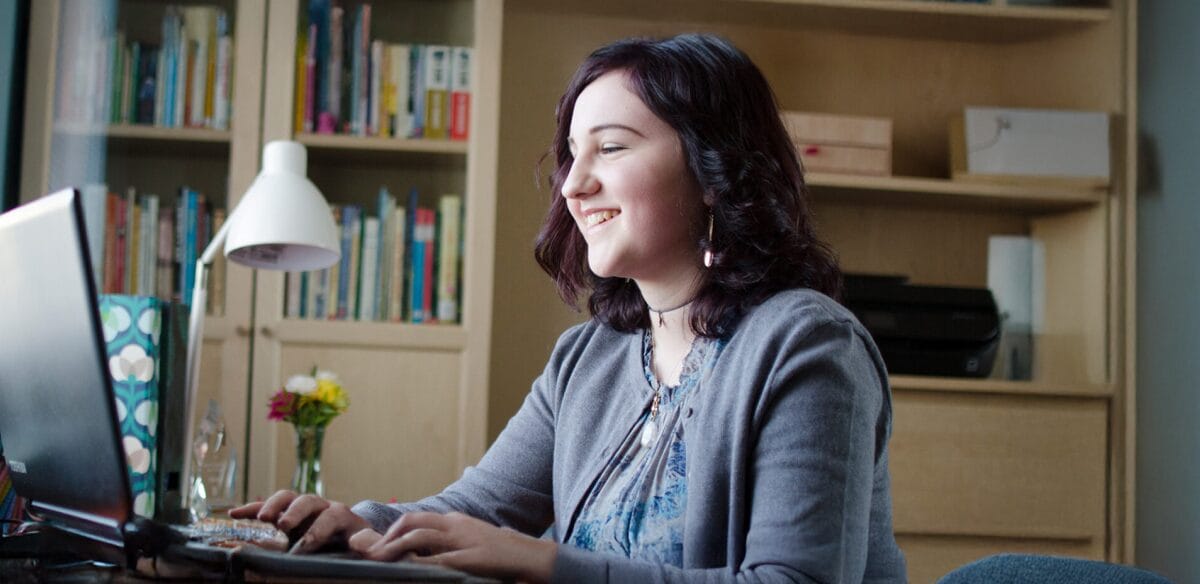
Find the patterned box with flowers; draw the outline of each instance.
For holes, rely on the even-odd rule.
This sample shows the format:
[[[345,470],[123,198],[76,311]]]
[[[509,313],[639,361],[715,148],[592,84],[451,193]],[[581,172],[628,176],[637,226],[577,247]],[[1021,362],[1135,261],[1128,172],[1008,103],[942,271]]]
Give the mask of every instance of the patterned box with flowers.
[[[129,468],[135,512],[146,517],[154,517],[157,486],[159,409],[160,399],[160,358],[165,304],[157,298],[141,296],[115,295],[100,295],[99,306],[104,336],[107,346],[107,366],[113,382],[118,417]]]

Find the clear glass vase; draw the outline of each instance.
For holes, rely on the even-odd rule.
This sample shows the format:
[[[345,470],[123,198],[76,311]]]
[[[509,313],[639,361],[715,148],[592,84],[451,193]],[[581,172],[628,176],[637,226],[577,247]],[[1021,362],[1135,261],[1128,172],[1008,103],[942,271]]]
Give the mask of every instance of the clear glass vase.
[[[324,425],[309,426],[295,425],[297,452],[297,460],[295,473],[292,482],[292,490],[300,494],[313,494],[324,497],[324,486],[321,474],[321,455],[325,429]]]

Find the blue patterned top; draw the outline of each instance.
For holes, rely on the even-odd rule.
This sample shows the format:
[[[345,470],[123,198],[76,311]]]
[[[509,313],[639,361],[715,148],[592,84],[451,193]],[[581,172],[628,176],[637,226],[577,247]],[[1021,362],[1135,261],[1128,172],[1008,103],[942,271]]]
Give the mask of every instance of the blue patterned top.
[[[687,499],[686,466],[686,438],[682,421],[689,414],[689,404],[698,392],[706,369],[723,347],[723,341],[697,337],[682,364],[679,386],[661,386],[662,394],[656,419],[657,433],[648,447],[642,447],[642,434],[649,418],[649,410],[644,411],[603,469],[582,506],[574,530],[567,543],[584,549],[677,566],[683,566],[684,515]],[[643,335],[642,359],[646,378],[652,391],[660,389],[660,383],[652,371],[650,334],[647,330]]]

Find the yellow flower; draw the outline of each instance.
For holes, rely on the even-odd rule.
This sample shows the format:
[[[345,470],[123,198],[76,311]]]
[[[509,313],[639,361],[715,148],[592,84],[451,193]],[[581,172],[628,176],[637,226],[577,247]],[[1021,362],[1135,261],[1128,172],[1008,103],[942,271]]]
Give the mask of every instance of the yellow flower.
[[[336,409],[339,413],[345,410],[348,405],[347,395],[338,383],[334,379],[326,378],[319,378],[317,382],[317,388],[313,395],[315,400],[328,405]]]

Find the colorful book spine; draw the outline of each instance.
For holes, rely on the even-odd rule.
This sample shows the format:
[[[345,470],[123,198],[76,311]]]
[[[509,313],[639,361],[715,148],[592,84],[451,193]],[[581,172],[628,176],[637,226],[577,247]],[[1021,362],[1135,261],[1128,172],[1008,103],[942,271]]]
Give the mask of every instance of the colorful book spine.
[[[317,113],[316,109],[317,105],[317,44],[319,32],[317,24],[310,24],[306,46],[304,88],[304,110],[303,127],[305,132],[314,132]]]
[[[363,223],[362,244],[360,264],[360,294],[358,320],[369,321],[377,320],[378,316],[377,296],[378,284],[378,269],[380,222],[378,217],[369,216],[365,218]]]
[[[391,126],[392,136],[399,138],[405,138],[410,135],[412,127],[411,115],[410,76],[410,46],[406,44],[393,44],[388,47],[389,52],[390,78],[392,86],[391,91],[393,102],[389,108],[391,117]]]
[[[449,138],[453,140],[467,140],[469,136],[471,103],[471,82],[473,50],[468,47],[453,47],[451,55],[450,94]]]
[[[421,138],[424,134],[425,112],[425,81],[424,76],[425,60],[424,53],[427,46],[414,44],[410,46],[409,92],[410,98],[410,113],[411,125],[408,138]]]
[[[455,195],[444,195],[439,202],[440,223],[437,236],[438,244],[439,266],[437,282],[437,321],[442,322],[459,322],[460,256],[460,249],[462,205],[462,197]]]
[[[343,262],[340,261],[329,268],[328,286],[326,308],[326,312],[320,318],[329,319],[334,319],[338,318],[338,307],[340,300],[341,287],[340,285]],[[341,241],[343,231],[342,222],[342,208],[337,205],[331,205],[331,212],[333,216],[337,232],[338,241]]]
[[[390,319],[390,306],[388,300],[388,296],[391,285],[390,254],[393,247],[392,242],[395,231],[393,217],[396,201],[385,186],[380,188],[377,198],[377,211],[380,225],[378,241],[378,254],[376,264],[377,283],[375,287],[375,296],[378,308],[374,319],[385,321]]]
[[[209,278],[209,292],[207,296],[208,305],[207,309],[209,314],[217,316],[225,315],[226,287],[226,272],[227,262],[223,253],[218,253],[213,260]],[[211,210],[211,224],[210,233],[204,240],[211,241],[211,234],[220,230],[226,219],[226,211],[219,208]]]
[[[424,54],[424,81],[425,101],[423,137],[431,139],[446,139],[448,135],[447,128],[449,103],[450,59],[450,47],[434,45],[425,47]]]
[[[432,321],[436,319],[434,311],[434,296],[436,292],[435,281],[435,273],[437,257],[436,224],[436,211],[432,209],[425,209],[424,236],[425,244],[423,248],[424,257],[422,281],[422,313],[425,320]]]
[[[349,284],[348,297],[349,309],[348,318],[354,320],[359,319],[360,282],[363,218],[361,211],[356,214],[351,227],[351,243],[349,269]]]
[[[350,290],[350,265],[353,243],[352,238],[354,220],[358,213],[358,208],[354,206],[346,206],[342,208],[341,236],[340,243],[341,255],[338,284],[338,297],[336,319],[343,320],[349,318],[350,312],[349,294]]]
[[[388,297],[389,307],[388,316],[390,321],[402,321],[404,317],[404,297],[405,283],[404,270],[407,245],[406,232],[407,220],[405,207],[397,207],[393,212],[392,224],[394,229],[390,254],[390,285],[388,289]]]
[[[381,135],[383,126],[383,116],[381,116],[383,86],[382,81],[382,73],[384,69],[384,43],[379,40],[372,40],[369,45],[369,64],[367,134],[373,136]]]
[[[174,287],[177,281],[174,261],[176,246],[176,212],[171,207],[163,205],[159,208],[157,259],[157,296],[164,299],[177,300]]]
[[[218,13],[217,28],[217,48],[213,88],[212,127],[219,130],[229,129],[231,116],[231,87],[234,49],[226,12],[222,10]]]
[[[426,320],[423,301],[425,273],[425,248],[427,244],[424,235],[425,209],[417,208],[415,212],[416,218],[414,226],[416,231],[413,238],[411,287],[410,291],[411,313],[411,323],[421,323]]]

